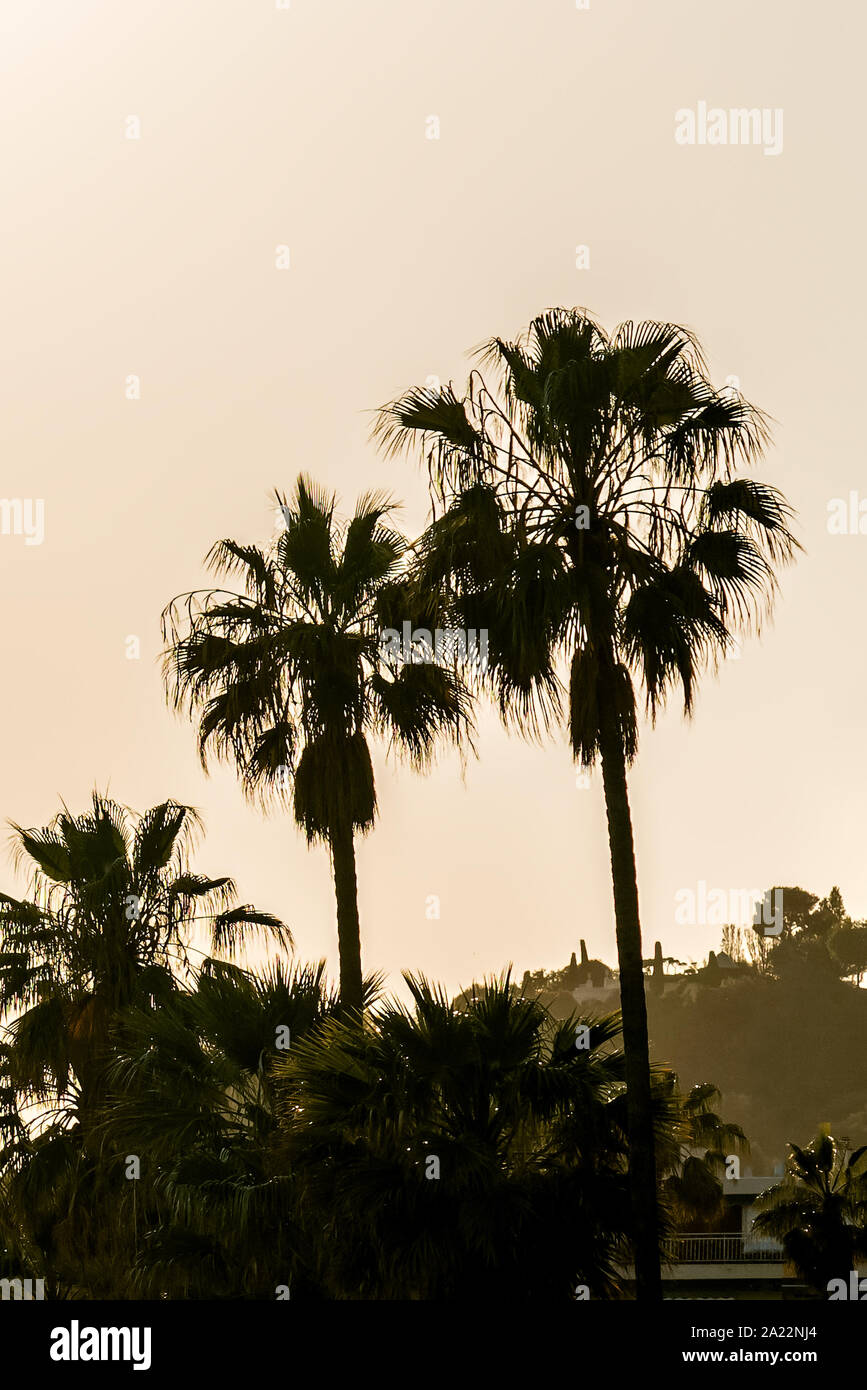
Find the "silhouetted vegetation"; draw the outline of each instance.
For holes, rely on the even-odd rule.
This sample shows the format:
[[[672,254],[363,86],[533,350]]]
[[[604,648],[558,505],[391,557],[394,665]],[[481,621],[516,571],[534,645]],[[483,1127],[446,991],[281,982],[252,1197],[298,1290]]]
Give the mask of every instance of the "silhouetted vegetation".
[[[712,1075],[726,1096],[728,1110],[750,1135],[756,1163],[767,1173],[784,1159],[788,1142],[804,1130],[830,1123],[835,1133],[848,1136],[854,1144],[867,1143],[867,1101],[864,1089],[864,1057],[867,1040],[867,992],[854,987],[859,977],[857,946],[864,940],[865,926],[850,920],[836,888],[824,899],[798,888],[782,888],[785,925],[779,938],[761,937],[752,929],[729,929],[724,937],[738,968],[732,971],[698,972],[689,978],[669,979],[663,995],[648,998],[653,1054],[665,1058],[686,1081],[695,1082]]]
[[[726,925],[719,951],[689,965],[642,943],[628,777],[638,749],[641,703],[652,721],[673,693],[691,714],[699,678],[770,610],[780,569],[797,553],[790,505],[776,488],[743,475],[768,442],[766,419],[733,388],[715,389],[694,336],[670,323],[623,324],[609,335],[582,310],[539,314],[519,341],[490,340],[461,394],[450,385],[414,388],[378,413],[374,436],[389,454],[416,448],[429,470],[430,523],[414,543],[393,528],[391,498],[366,493],[343,521],[334,497],[305,476],[275,501],[282,525],[264,547],[220,540],[207,557],[220,585],[178,596],[163,613],[167,698],[196,722],[200,757],[232,763],[248,798],[289,809],[307,839],[330,849],[341,976],[335,992],[320,965],[292,963],[290,929],[270,913],[237,902],[233,880],[203,876],[192,865],[195,812],[168,799],[140,817],[97,793],[84,815],[64,810],[44,829],[14,828],[19,861],[33,872],[29,897],[0,896],[0,1270],[44,1278],[53,1298],[566,1299],[661,1296],[662,1239],[680,1229],[714,1230],[725,1216],[723,1180],[733,1154],[767,1169],[790,1144],[788,1176],[767,1195],[757,1229],[777,1236],[802,1275],[820,1290],[864,1252],[867,1110],[863,1092],[867,923],[850,919],[840,894],[782,888],[780,932]],[[437,984],[407,974],[408,1004],[384,997],[380,978],[363,974],[355,841],[374,827],[378,806],[370,746],[376,738],[423,771],[443,745],[474,753],[474,701],[491,696],[505,723],[531,739],[566,728],[574,761],[602,770],[612,879],[617,971],[580,949],[562,969],[527,971],[519,989],[508,971],[449,998]],[[254,969],[239,953],[259,937],[277,952]],[[820,1132],[808,1150],[790,1141],[813,1126]],[[484,633],[483,657],[470,653],[467,633]],[[383,640],[392,631],[412,634],[399,648]]]
[[[27,1010],[24,960],[4,959],[5,1006],[24,1005],[1,1058],[4,1144],[0,1157],[0,1235],[6,1268],[44,1279],[52,1297],[465,1299],[621,1297],[631,1242],[625,1068],[617,1016],[556,1021],[536,999],[516,991],[508,976],[479,985],[467,1000],[453,1002],[424,980],[407,977],[411,1006],[377,999],[373,980],[364,988],[365,1023],[342,1015],[320,967],[291,969],[281,958],[256,972],[208,956],[193,970],[186,952],[190,884],[205,901],[214,884],[180,868],[174,847],[185,808],[161,807],[142,819],[133,849],[126,814],[97,799],[93,817],[62,817],[60,832],[23,833],[31,850],[51,865],[53,909],[40,915],[41,948],[51,955],[76,941],[78,977],[53,985],[82,1044],[77,1052],[51,1034],[37,1046],[44,1020],[38,1004]],[[681,1095],[672,1072],[654,1069],[652,1087],[662,1230],[690,1217],[712,1222],[721,1209],[724,1156],[745,1137],[715,1114],[712,1086]],[[106,1006],[103,1029],[81,1032],[104,978],[104,934],[90,931],[92,909],[114,922],[117,950],[130,961],[130,988]],[[127,917],[128,887],[143,888],[148,877],[148,915]],[[81,853],[63,858],[68,845],[87,850],[89,872],[115,900],[115,913],[82,872]],[[36,902],[5,900],[15,923],[40,912]],[[149,932],[152,953],[134,951],[139,931]],[[266,915],[243,909],[245,924],[265,924]],[[154,965],[153,957],[173,942],[179,949]],[[218,938],[225,912],[212,921]]]
[[[779,1239],[799,1274],[818,1292],[828,1294],[832,1279],[841,1281],[848,1297],[849,1273],[867,1254],[867,1146],[851,1152],[836,1142],[827,1126],[821,1127],[813,1143],[805,1150],[792,1143],[785,1178],[762,1195],[753,1229]]]

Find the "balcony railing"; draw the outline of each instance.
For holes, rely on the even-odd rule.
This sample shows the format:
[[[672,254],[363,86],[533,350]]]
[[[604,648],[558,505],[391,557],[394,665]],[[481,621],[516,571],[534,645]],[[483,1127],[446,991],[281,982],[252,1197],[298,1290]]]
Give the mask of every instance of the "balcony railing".
[[[720,1234],[716,1235],[687,1235],[670,1238],[665,1243],[665,1256],[678,1264],[749,1263],[783,1263],[785,1258],[780,1247],[768,1242],[760,1242],[758,1238],[736,1234]]]

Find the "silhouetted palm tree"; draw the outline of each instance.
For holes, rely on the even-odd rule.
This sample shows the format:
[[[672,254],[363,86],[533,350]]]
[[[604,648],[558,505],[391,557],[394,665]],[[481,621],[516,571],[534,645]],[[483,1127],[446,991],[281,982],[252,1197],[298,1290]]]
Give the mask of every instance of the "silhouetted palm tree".
[[[143,1192],[151,1214],[129,1276],[137,1296],[179,1298],[274,1297],[279,1286],[291,1287],[295,1298],[316,1260],[307,1252],[298,1212],[298,1184],[280,1157],[281,1146],[272,1065],[337,1008],[337,997],[326,987],[323,964],[288,970],[279,959],[260,971],[244,971],[233,965],[206,959],[191,990],[178,991],[154,1006],[130,1013],[109,1071],[110,1099],[104,1130],[108,1142],[119,1154],[144,1146],[148,1159]]]
[[[294,816],[310,842],[321,840],[330,846],[336,898],[342,1005],[357,1012],[363,993],[354,837],[374,826],[377,799],[367,734],[383,734],[416,765],[427,764],[441,735],[458,743],[470,733],[469,700],[456,669],[429,662],[402,664],[382,647],[382,635],[395,613],[413,618],[401,574],[407,542],[386,523],[391,503],[380,495],[363,495],[349,523],[335,520],[336,500],[302,476],[289,503],[278,495],[285,527],[268,552],[227,539],[216,544],[207,559],[217,574],[241,576],[243,593],[221,588],[176,598],[163,615],[170,691],[175,704],[198,712],[200,753],[205,767],[209,749],[233,760],[249,795],[293,792]]]
[[[793,1262],[802,1278],[825,1294],[832,1278],[847,1281],[857,1259],[867,1257],[867,1145],[849,1154],[831,1135],[828,1126],[823,1126],[806,1150],[790,1143],[786,1177],[759,1197],[753,1231],[780,1239],[787,1257]]]
[[[657,1162],[663,1199],[669,1209],[672,1223],[680,1226],[685,1221],[712,1221],[725,1213],[724,1184],[727,1163],[731,1155],[748,1154],[749,1143],[741,1127],[723,1120],[713,1107],[722,1098],[718,1088],[708,1082],[695,1085],[685,1094],[678,1092],[676,1075],[668,1073],[665,1082],[660,1082],[656,1090],[666,1095],[670,1108],[668,1123],[657,1137]]]
[[[767,440],[763,417],[737,393],[712,387],[697,343],[685,329],[661,323],[623,324],[610,337],[582,311],[557,309],[537,317],[519,342],[490,341],[481,356],[499,375],[499,396],[475,370],[463,396],[449,386],[413,389],[380,412],[374,433],[390,453],[418,443],[429,469],[435,516],[420,550],[418,584],[450,594],[458,622],[489,631],[486,681],[497,694],[502,715],[530,733],[558,721],[565,710],[575,758],[588,768],[601,760],[610,844],[629,1099],[637,1284],[641,1296],[661,1298],[646,1010],[634,848],[626,775],[638,745],[636,686],[643,689],[653,717],[672,687],[679,687],[689,713],[700,668],[728,650],[736,628],[747,628],[766,610],[775,589],[775,564],[790,560],[797,545],[789,531],[790,508],[775,487],[732,474],[736,463],[752,461]]]
[[[189,963],[188,952],[198,923],[207,923],[213,949],[231,952],[252,933],[265,932],[288,944],[291,933],[276,917],[247,906],[233,906],[236,888],[228,877],[214,879],[192,872],[187,861],[199,819],[191,808],[167,800],[139,817],[96,793],[90,811],[77,816],[64,809],[47,828],[14,830],[18,858],[34,867],[33,897],[20,899],[0,893],[0,1017],[7,1040],[0,1053],[0,1134],[5,1141],[0,1156],[3,1220],[17,1219],[16,1238],[52,1277],[58,1268],[103,1266],[107,1281],[103,1296],[117,1284],[130,1253],[125,1214],[133,1186],[102,1162],[100,1126],[105,1116],[106,1071],[116,1030],[130,1007],[170,995]]]
[[[577,1019],[557,1024],[536,999],[521,998],[506,977],[477,988],[463,1004],[451,1003],[441,989],[407,974],[412,1004],[386,1002],[370,1011],[363,1031],[332,1019],[274,1063],[275,1081],[286,1092],[281,1108],[289,1168],[301,1182],[300,1206],[319,1256],[318,1277],[332,1298],[571,1299],[579,1282],[600,1298],[615,1294],[629,1225],[624,1132],[618,1120],[624,1056],[615,1046],[619,1018],[590,1019],[576,1047]]]

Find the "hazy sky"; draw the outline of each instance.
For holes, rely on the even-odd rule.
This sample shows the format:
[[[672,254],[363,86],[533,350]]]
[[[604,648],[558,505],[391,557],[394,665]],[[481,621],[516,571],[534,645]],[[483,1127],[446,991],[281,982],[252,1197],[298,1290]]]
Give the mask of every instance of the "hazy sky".
[[[404,502],[405,529],[421,528],[427,492],[413,462],[381,460],[368,442],[369,410],[430,374],[463,380],[467,350],[494,333],[512,337],[548,305],[587,305],[608,328],[628,317],[683,321],[700,335],[719,384],[729,375],[778,423],[761,475],[782,486],[798,509],[806,554],[784,578],[775,624],[703,688],[691,726],[674,706],[643,742],[631,782],[645,941],[684,959],[718,945],[719,928],[677,926],[674,894],[701,882],[730,891],[793,882],[823,893],[837,882],[852,913],[867,916],[864,574],[867,536],[828,534],[828,501],[867,487],[859,424],[864,370],[863,11],[852,4],[798,0],[592,0],[586,11],[570,0],[292,0],[288,10],[262,0],[0,0],[0,120],[2,124],[2,497],[44,501],[44,542],[0,534],[5,718],[0,817],[43,825],[61,802],[82,810],[94,784],[139,810],[170,795],[201,807],[207,831],[198,866],[237,877],[242,898],[283,914],[304,958],[337,957],[328,853],[309,850],[289,819],[247,807],[230,768],[202,775],[192,728],[166,710],[159,671],[159,612],[171,597],[202,582],[201,558],[217,537],[263,542],[273,527],[268,494],[307,469],[351,502],[368,486],[386,487]],[[445,759],[427,779],[377,761],[381,823],[358,851],[364,966],[393,972],[412,966],[457,987],[482,970],[562,965],[583,935],[592,953],[615,960],[607,842],[600,785],[580,790],[562,738],[539,750],[507,736],[486,711],[477,763]],[[782,148],[676,143],[676,112],[699,106],[782,111]],[[141,659],[126,659],[126,637],[140,637]],[[440,920],[426,919],[428,896],[440,897]],[[141,399],[125,398],[129,376],[140,377]],[[590,269],[576,268],[576,246],[589,247]],[[0,886],[17,882],[4,854]]]

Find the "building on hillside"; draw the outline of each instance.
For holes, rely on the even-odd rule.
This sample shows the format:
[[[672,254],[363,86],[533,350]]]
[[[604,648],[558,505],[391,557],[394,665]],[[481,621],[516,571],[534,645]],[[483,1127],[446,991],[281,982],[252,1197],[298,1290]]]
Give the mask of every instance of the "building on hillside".
[[[601,960],[589,959],[585,941],[580,939],[581,960],[579,964],[573,951],[566,973],[565,987],[579,1001],[588,996],[598,995],[617,985],[617,975]]]

